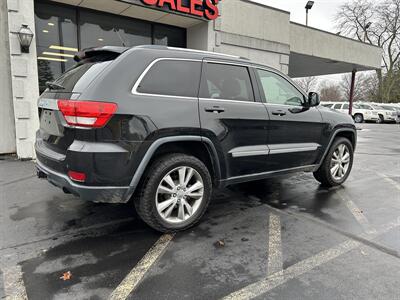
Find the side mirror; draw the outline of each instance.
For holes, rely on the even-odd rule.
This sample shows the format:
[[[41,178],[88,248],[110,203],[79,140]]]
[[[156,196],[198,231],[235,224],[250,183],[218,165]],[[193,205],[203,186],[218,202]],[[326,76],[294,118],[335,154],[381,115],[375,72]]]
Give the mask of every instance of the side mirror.
[[[310,92],[308,96],[308,106],[310,107],[314,107],[319,105],[320,103],[320,101],[319,94],[314,92]]]

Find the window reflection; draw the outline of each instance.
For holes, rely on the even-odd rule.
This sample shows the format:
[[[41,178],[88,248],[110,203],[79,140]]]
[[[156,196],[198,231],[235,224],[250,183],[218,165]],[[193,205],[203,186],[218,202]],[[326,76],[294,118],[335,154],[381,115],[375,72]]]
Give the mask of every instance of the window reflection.
[[[186,47],[186,30],[181,28],[166,25],[156,24],[148,22],[71,6],[39,2],[35,1],[35,18],[39,83],[40,93],[45,90],[47,81],[53,81],[75,64],[74,53],[82,49],[107,45],[114,46],[124,46],[131,47],[139,45],[150,44],[164,45],[178,47]]]
[[[44,84],[48,81],[52,81],[68,69],[74,65],[73,54],[78,49],[77,40],[77,26],[75,9],[69,8],[64,8],[61,10],[55,6],[43,3],[35,3],[35,20],[37,47],[39,82],[39,88],[41,92],[46,88]],[[61,45],[68,45],[70,49],[68,50],[58,47]]]
[[[80,15],[81,49],[90,47],[107,45],[120,46],[125,46],[129,47],[146,44],[151,44],[151,25],[148,23],[135,20],[130,20],[112,15],[103,15],[99,18],[99,13],[88,11],[82,11]]]

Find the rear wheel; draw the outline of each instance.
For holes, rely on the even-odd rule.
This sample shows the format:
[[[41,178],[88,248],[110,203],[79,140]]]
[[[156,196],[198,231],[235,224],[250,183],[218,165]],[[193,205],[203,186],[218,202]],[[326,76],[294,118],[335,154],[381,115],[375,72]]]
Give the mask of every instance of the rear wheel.
[[[170,154],[157,159],[151,166],[148,171],[143,182],[139,197],[135,202],[136,209],[139,215],[148,225],[157,230],[163,232],[174,232],[184,230],[192,226],[199,221],[206,210],[211,199],[212,187],[211,177],[207,168],[200,160],[195,157],[182,154]]]
[[[330,149],[318,171],[314,172],[314,177],[323,185],[329,187],[340,185],[345,182],[349,175],[352,168],[353,162],[353,147],[350,141],[346,138],[340,137],[335,140]]]
[[[361,114],[355,114],[354,119],[356,123],[362,123],[364,120],[363,115]]]

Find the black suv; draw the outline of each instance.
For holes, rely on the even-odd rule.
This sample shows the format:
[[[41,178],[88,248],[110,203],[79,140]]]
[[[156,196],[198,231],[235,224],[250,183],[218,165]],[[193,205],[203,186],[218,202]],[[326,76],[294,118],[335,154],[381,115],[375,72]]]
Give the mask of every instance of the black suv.
[[[210,201],[213,188],[299,171],[313,171],[316,179],[325,186],[341,185],[347,178],[352,167],[354,149],[356,144],[356,129],[351,117],[320,106],[318,95],[314,93],[307,95],[286,76],[272,68],[230,55],[160,46],[140,46],[132,48],[106,47],[89,49],[76,55],[77,65],[53,82],[47,83],[48,88],[39,98],[40,128],[37,134],[36,148],[38,176],[69,192],[89,201],[115,203],[134,201],[137,212],[148,225],[160,231],[176,231],[186,229],[200,220]]]

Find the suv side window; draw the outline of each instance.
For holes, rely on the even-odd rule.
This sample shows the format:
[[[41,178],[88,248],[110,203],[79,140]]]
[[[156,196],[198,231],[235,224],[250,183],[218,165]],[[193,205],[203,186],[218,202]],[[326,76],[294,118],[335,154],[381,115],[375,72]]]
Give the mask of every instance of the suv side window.
[[[305,100],[303,94],[295,88],[292,84],[282,77],[274,73],[265,70],[257,69],[261,84],[265,97],[267,103],[278,104],[283,105],[302,106]]]
[[[341,109],[349,109],[349,104],[343,104],[343,108]]]
[[[202,81],[202,85],[200,93],[200,98],[206,98],[226,100],[247,101],[254,101],[254,96],[248,68],[243,66],[207,62],[205,66],[205,77]]]
[[[201,71],[201,61],[177,60],[170,59],[172,60],[161,60],[155,63],[146,74],[137,88],[137,92],[147,94],[152,94],[172,96],[193,97],[197,97]]]
[[[335,104],[333,108],[336,109],[341,109],[342,105],[343,104],[338,103],[340,104]]]

